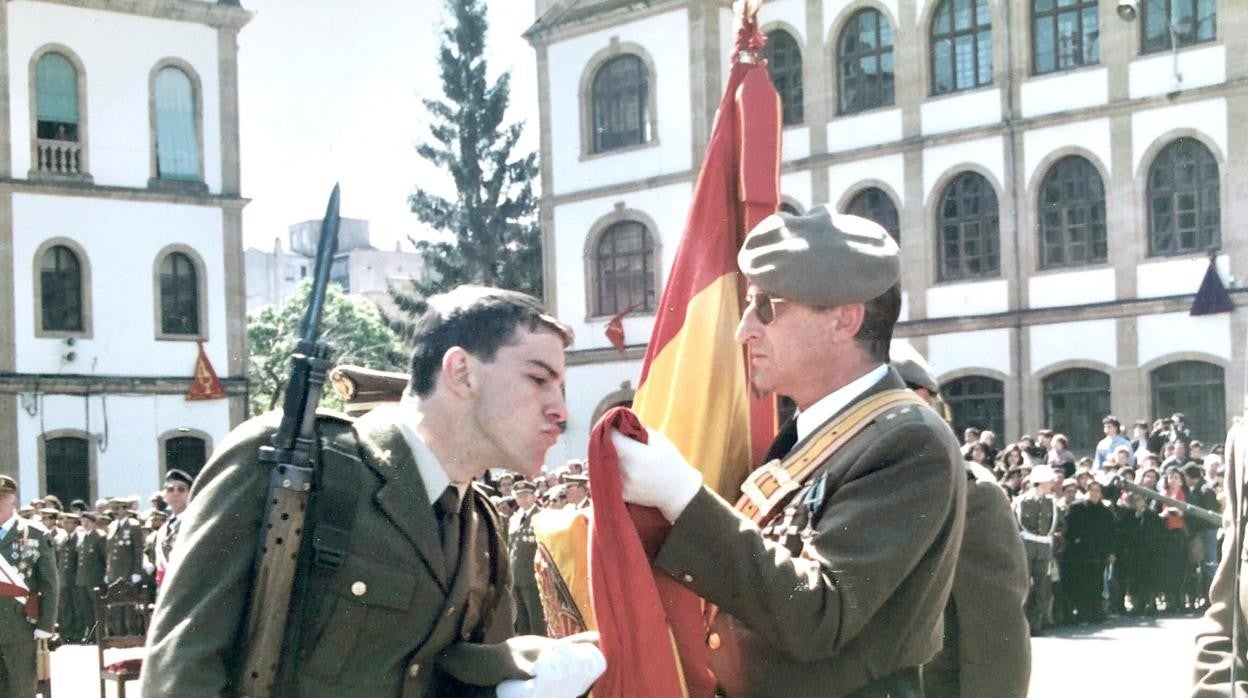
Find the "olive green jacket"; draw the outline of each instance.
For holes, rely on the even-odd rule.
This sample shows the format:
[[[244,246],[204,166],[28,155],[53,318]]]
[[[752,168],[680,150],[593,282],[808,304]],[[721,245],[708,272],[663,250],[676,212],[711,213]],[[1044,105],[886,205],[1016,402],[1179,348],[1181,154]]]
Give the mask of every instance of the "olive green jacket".
[[[358,505],[345,561],[337,572],[314,571],[307,577],[306,598],[299,616],[299,655],[286,657],[284,696],[376,696],[493,695],[494,685],[507,678],[529,678],[531,662],[548,640],[513,636],[513,611],[505,545],[493,506],[474,486],[465,494],[459,572],[449,578],[439,542],[438,527],[411,451],[396,424],[398,413],[383,407],[355,422],[356,439],[340,428],[336,446],[357,440],[364,464],[357,466]],[[257,460],[257,448],[266,443],[279,418],[271,413],[241,425],[222,444],[196,482],[154,614],[141,681],[143,696],[235,696],[239,654],[270,468]]]
[[[788,536],[787,546],[771,541],[718,495],[703,487],[675,523],[653,564],[721,608],[708,644],[712,669],[729,698],[764,696],[846,696],[877,678],[929,661],[941,647],[943,611],[953,583],[955,562],[964,528],[966,480],[956,438],[932,409],[910,403],[894,408],[870,424],[832,456],[793,498],[794,528],[803,533]],[[893,368],[857,401],[884,390],[905,387]]]
[[[1245,497],[1248,474],[1248,423],[1238,418],[1227,436],[1225,451],[1225,499],[1222,530],[1223,536],[1222,555],[1209,592],[1210,606],[1197,633],[1193,696],[1204,698],[1233,696],[1237,698],[1248,697],[1248,563],[1243,540],[1245,528]],[[1232,634],[1238,634],[1238,652],[1232,652]],[[1235,679],[1233,688],[1230,680],[1233,663]]]
[[[0,598],[0,643],[28,641],[33,642],[33,632],[36,628],[53,633],[56,622],[60,589],[55,550],[44,529],[40,524],[18,517],[6,536],[0,540],[0,554],[23,575],[27,588],[39,594],[37,619],[35,623],[29,622],[25,614],[25,607],[13,598]]]

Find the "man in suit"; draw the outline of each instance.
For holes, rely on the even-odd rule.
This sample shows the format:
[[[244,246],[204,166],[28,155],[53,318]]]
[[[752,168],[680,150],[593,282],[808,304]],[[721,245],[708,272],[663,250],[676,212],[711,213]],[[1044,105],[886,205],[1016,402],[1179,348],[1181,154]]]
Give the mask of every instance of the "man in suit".
[[[545,635],[547,629],[537,583],[534,565],[537,543],[533,528],[533,518],[541,509],[536,500],[535,487],[532,482],[523,480],[514,484],[512,488],[518,508],[510,518],[508,528],[514,596],[516,605],[516,632],[520,634]]]
[[[888,363],[890,342],[900,306],[898,247],[881,226],[860,217],[838,215],[821,206],[804,215],[776,214],[765,219],[748,234],[737,260],[749,283],[747,305],[736,334],[746,346],[754,390],[788,395],[799,406],[796,422],[773,445],[770,456],[785,457],[757,471],[743,490],[762,512],[762,529],[701,483],[701,476],[662,434],[652,433],[647,446],[614,432],[625,502],[656,507],[673,525],[652,564],[718,607],[707,640],[710,666],[726,696],[922,696],[921,667],[941,648],[943,617],[964,525],[966,480],[956,438],[940,416],[909,390]],[[787,480],[799,482],[790,496],[771,499],[762,486]],[[839,424],[860,429],[844,440]]]
[[[34,698],[36,682],[36,640],[52,638],[57,616],[59,586],[55,551],[45,529],[39,524],[21,518],[16,514],[17,482],[8,476],[0,476],[0,567],[0,580],[9,584],[0,593],[0,696],[15,698]]]
[[[93,511],[85,511],[81,516],[81,529],[77,532],[76,551],[78,564],[75,578],[71,588],[72,599],[81,623],[82,633],[72,640],[88,640],[94,632],[97,620],[94,588],[103,586],[106,566],[106,538],[98,526],[100,515]]]
[[[585,692],[605,667],[601,653],[585,636],[556,640],[531,636],[515,637],[505,537],[491,502],[473,482],[493,466],[535,476],[567,417],[563,393],[566,349],[571,331],[524,293],[464,286],[428,299],[428,309],[414,324],[410,382],[399,405],[379,408],[353,422],[327,417],[320,420],[322,463],[349,484],[355,514],[340,567],[315,566],[298,579],[295,597],[303,600],[289,618],[299,646],[285,653],[278,681],[284,693],[301,696],[422,696],[525,695],[576,696]],[[256,456],[280,421],[271,413],[242,424],[219,447],[198,478],[179,535],[176,563],[169,569],[154,613],[141,682],[144,695],[234,695],[249,596],[270,471]],[[318,525],[315,504],[307,523],[313,537]],[[318,483],[321,493],[344,482]]]
[[[1248,570],[1243,553],[1245,526],[1248,520],[1244,513],[1248,480],[1248,420],[1236,418],[1227,436],[1225,450],[1225,500],[1222,517],[1223,540],[1222,555],[1209,592],[1210,604],[1196,637],[1196,655],[1193,696],[1197,698],[1243,697],[1248,695],[1248,608],[1248,594],[1243,585],[1248,579]]]

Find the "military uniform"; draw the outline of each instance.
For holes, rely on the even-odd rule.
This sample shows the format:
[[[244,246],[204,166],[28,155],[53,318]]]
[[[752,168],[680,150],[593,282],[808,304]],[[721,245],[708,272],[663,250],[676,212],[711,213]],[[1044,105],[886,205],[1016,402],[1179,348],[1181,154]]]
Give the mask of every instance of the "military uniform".
[[[791,696],[919,695],[919,667],[933,657],[941,646],[943,610],[952,586],[955,561],[963,533],[966,483],[956,440],[940,416],[926,406],[908,402],[878,417],[827,459],[774,519],[763,522],[762,535],[749,535],[749,524],[726,502],[703,486],[676,520],[653,564],[719,607],[708,640],[710,666],[727,696]],[[885,376],[846,406],[842,413],[886,390],[906,387],[895,371],[889,368]],[[779,457],[795,446],[796,430],[784,431],[767,457]]]
[[[513,591],[516,607],[516,633],[523,634],[545,635],[547,631],[545,619],[537,584],[534,565],[537,543],[532,524],[532,518],[540,512],[541,508],[536,503],[529,509],[515,511],[508,522],[508,537],[510,548],[511,568],[513,572]]]
[[[145,535],[139,522],[131,516],[123,516],[109,525],[107,533],[105,583],[110,584],[116,580],[123,579],[137,583],[143,571],[144,549]]]
[[[1055,537],[1060,535],[1063,529],[1064,514],[1053,495],[1040,495],[1038,490],[1033,488],[1014,500],[1013,509],[1026,554],[1031,587],[1026,604],[1028,622],[1033,633],[1042,630],[1049,625],[1048,615],[1052,601],[1052,579],[1050,575],[1051,567],[1055,565],[1054,551]]]
[[[353,528],[342,566],[335,571],[314,570],[305,580],[303,608],[297,620],[299,650],[280,673],[291,696],[451,696],[494,695],[494,686],[507,678],[531,678],[527,665],[549,641],[539,638],[514,638],[510,576],[503,534],[489,498],[473,486],[463,496],[458,564],[449,568],[439,537],[439,525],[418,469],[415,456],[399,425],[403,415],[383,406],[347,427],[340,422],[322,423],[323,430],[333,428],[332,447],[355,457],[350,491],[358,493]],[[270,413],[243,424],[229,436],[197,479],[179,534],[178,563],[167,574],[152,621],[141,682],[144,695],[233,695],[252,574],[271,469],[257,460],[258,447],[269,444],[278,416]]]
[[[925,667],[923,672],[925,695],[929,698],[993,698],[1026,696],[1028,690],[1031,664],[1029,630],[1024,608],[1029,587],[1026,554],[1022,543],[1015,533],[1009,502],[989,471],[975,464],[967,463],[968,481],[966,523],[967,531],[959,551],[953,589],[945,615],[944,646],[939,656]]]
[[[62,535],[55,546],[58,565],[58,579],[60,591],[58,605],[58,629],[63,638],[75,640],[81,638],[83,630],[71,592],[77,575],[78,559],[76,534],[62,530]]]
[[[48,633],[54,632],[58,605],[59,586],[55,551],[45,530],[40,524],[15,517],[8,532],[0,541],[0,554],[24,579],[26,587],[37,594],[37,617],[34,622],[27,617],[28,605],[13,598],[0,597],[0,662],[4,665],[0,675],[0,695],[9,698],[31,698],[35,695],[36,645],[33,635],[35,628]]]
[[[94,632],[97,620],[94,588],[103,586],[106,564],[106,538],[99,528],[90,531],[82,530],[77,537],[76,549],[77,557],[77,568],[75,580],[72,586],[72,597],[84,633],[76,639],[84,639]]]
[[[1243,512],[1248,503],[1244,496],[1248,493],[1248,423],[1237,417],[1226,439],[1225,454],[1225,500],[1222,525],[1223,533],[1222,555],[1209,594],[1211,604],[1197,633],[1193,697],[1198,698],[1248,697],[1248,574],[1248,558],[1245,554],[1244,539],[1248,516]]]

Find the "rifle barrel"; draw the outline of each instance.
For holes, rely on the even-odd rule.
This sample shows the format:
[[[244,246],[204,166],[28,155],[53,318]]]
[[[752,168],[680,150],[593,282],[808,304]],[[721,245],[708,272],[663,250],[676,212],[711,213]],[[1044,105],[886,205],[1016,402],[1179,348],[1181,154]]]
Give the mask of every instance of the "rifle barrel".
[[[1175,507],[1185,513],[1209,523],[1220,526],[1222,522],[1220,514],[1165,495],[1124,479],[1120,476],[1115,476],[1113,483],[1129,491],[1143,496]]]

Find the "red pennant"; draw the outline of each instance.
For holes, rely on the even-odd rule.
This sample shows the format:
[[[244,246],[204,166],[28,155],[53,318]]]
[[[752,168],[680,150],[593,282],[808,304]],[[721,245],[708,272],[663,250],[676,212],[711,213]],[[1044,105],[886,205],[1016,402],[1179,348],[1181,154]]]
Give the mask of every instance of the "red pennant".
[[[622,318],[636,309],[640,304],[634,304],[614,315],[608,323],[605,330],[605,335],[609,340],[617,352],[623,353],[625,349],[625,344],[624,331],[622,323]]]
[[[198,355],[195,365],[193,380],[185,398],[189,401],[198,400],[208,400],[225,398],[226,394],[204,350],[203,341],[198,341]]]

